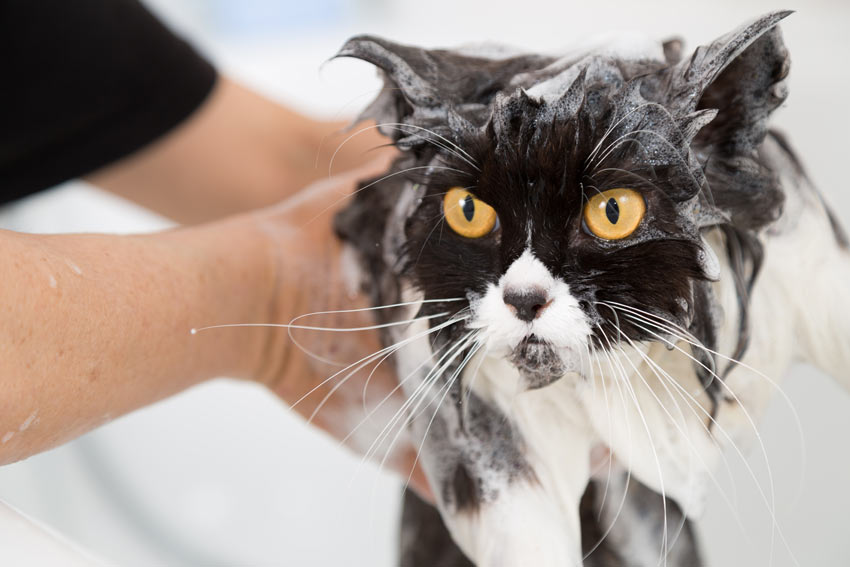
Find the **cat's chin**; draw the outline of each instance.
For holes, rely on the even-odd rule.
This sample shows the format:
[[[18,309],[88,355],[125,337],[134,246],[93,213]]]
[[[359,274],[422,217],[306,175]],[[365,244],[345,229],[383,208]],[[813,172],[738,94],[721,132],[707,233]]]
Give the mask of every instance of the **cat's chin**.
[[[528,389],[537,389],[548,385],[563,377],[566,373],[577,371],[578,368],[571,351],[561,353],[550,343],[532,334],[521,340],[511,353],[509,360],[519,371]]]

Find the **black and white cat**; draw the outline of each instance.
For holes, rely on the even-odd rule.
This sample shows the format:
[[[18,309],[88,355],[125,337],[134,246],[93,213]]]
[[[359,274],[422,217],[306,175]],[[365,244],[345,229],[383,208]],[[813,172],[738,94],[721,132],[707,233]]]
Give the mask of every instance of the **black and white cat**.
[[[848,380],[850,320],[837,306],[850,302],[850,257],[847,240],[782,136],[768,129],[769,116],[785,99],[789,61],[777,24],[788,12],[768,14],[683,58],[679,41],[631,47],[605,46],[561,56],[522,54],[503,49],[424,50],[370,37],[351,38],[339,54],[373,62],[383,72],[387,87],[366,111],[404,152],[387,176],[367,184],[337,219],[337,233],[359,252],[364,284],[376,305],[405,304],[381,311],[382,322],[413,321],[386,329],[385,343],[397,346],[394,360],[408,400],[404,413],[437,501],[439,513],[410,494],[404,511],[402,565],[516,565],[700,565],[688,517],[699,515],[707,485],[724,449],[750,437],[778,378],[793,361],[805,358],[840,379]]]

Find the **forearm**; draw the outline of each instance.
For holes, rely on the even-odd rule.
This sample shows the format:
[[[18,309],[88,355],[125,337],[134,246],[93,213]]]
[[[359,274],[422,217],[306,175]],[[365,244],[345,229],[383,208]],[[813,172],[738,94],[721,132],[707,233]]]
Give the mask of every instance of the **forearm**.
[[[334,162],[333,173],[360,166],[376,156],[368,151],[387,142],[375,129],[366,129],[340,147],[351,134],[344,132],[345,122],[324,122],[311,119],[266,98],[224,77],[220,77],[217,85],[203,106],[173,131],[149,146],[111,165],[85,176],[91,183],[128,199],[181,223],[199,223],[271,205],[285,199],[317,179],[327,176],[332,157]]]
[[[250,377],[264,347],[265,331],[254,328],[223,329],[214,333],[190,334],[190,328],[211,324],[237,322],[266,322],[272,286],[269,240],[250,224],[236,219],[215,224],[144,236],[122,237],[94,235],[39,236],[0,232],[0,273],[4,274],[0,297],[0,463],[11,462],[74,438],[99,424],[217,375]]]

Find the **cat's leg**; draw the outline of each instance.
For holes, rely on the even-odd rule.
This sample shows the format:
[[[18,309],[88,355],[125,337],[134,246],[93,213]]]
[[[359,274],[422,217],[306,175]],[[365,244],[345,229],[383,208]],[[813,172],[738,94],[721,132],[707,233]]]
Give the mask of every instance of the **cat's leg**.
[[[429,428],[422,452],[422,461],[436,496],[439,510],[454,539],[474,564],[484,567],[525,565],[548,566],[581,565],[581,547],[579,503],[587,482],[589,443],[582,435],[571,435],[570,431],[559,430],[565,450],[573,452],[575,465],[558,471],[559,479],[550,478],[555,472],[535,467],[534,449],[519,433],[507,416],[472,393],[464,392],[462,405],[456,403],[459,398],[441,404],[427,423],[417,419],[413,424],[414,437],[424,435],[423,425]]]
[[[693,526],[672,499],[663,499],[661,495],[645,486],[618,464],[614,464],[609,475],[606,468],[601,469],[588,486],[581,503],[583,550],[587,558],[583,567],[603,566],[608,567],[653,567],[659,565],[671,567],[701,567],[702,563]]]
[[[404,495],[400,541],[399,567],[475,567],[472,563],[453,540],[436,508],[425,502],[410,490],[406,490]]]

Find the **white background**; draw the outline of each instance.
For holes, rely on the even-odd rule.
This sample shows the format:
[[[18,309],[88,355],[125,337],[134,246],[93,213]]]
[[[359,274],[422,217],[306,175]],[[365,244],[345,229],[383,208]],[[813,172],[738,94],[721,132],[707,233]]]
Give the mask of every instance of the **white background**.
[[[57,528],[112,563],[127,565],[341,565],[394,566],[399,482],[336,447],[336,443],[304,427],[279,402],[258,388],[221,380],[200,387],[115,422],[64,447],[0,469],[0,498]],[[696,3],[665,1],[585,2],[401,0],[291,2],[264,0],[148,0],[156,11],[228,73],[272,98],[325,118],[349,116],[366,104],[379,86],[369,65],[344,59],[319,68],[351,34],[370,32],[410,43],[439,47],[492,39],[531,49],[552,50],[602,32],[637,30],[656,38],[682,35],[691,48],[726,32],[758,14],[781,7],[799,10],[781,25],[793,60],[788,103],[776,115],[776,124],[786,131],[813,177],[846,225],[850,225],[850,189],[847,182],[850,74],[850,3],[842,1],[773,2],[722,0]],[[790,409],[778,396],[761,426],[775,485],[777,522],[799,566],[850,566],[850,453],[846,439],[850,426],[850,397],[810,367],[796,368],[782,383],[804,425],[805,453],[801,450]],[[778,534],[771,553],[771,516],[744,464],[732,453],[718,476],[723,491],[713,493],[700,529],[710,566],[796,565]],[[162,220],[76,183],[0,211],[0,227],[32,231],[140,231],[167,226]],[[765,492],[769,492],[769,478],[757,447],[751,447],[749,462]]]

